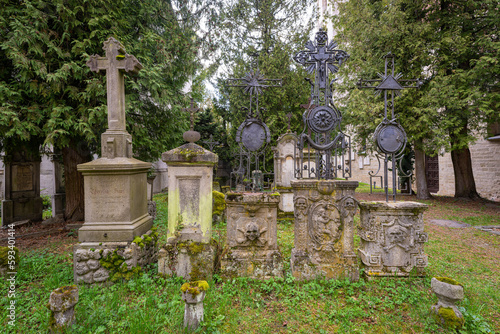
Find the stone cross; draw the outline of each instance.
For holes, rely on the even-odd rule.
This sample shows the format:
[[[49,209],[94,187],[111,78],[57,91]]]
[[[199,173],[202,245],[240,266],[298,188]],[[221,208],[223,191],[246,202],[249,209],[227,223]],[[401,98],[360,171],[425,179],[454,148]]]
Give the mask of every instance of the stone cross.
[[[217,141],[214,141],[213,136],[214,135],[210,135],[210,136],[209,140],[203,141],[203,143],[207,144],[209,146],[209,150],[212,151],[215,146],[216,145],[221,144]]]
[[[108,122],[108,128],[111,130],[126,131],[125,112],[125,99],[124,76],[123,71],[133,73],[137,73],[144,67],[134,56],[127,54],[122,44],[111,36],[104,44],[105,58],[98,55],[92,55],[86,64],[90,67],[91,71],[98,72],[101,70],[106,70],[107,90]]]
[[[288,120],[287,123],[288,128],[287,132],[291,132],[291,119],[293,115],[292,113],[287,113],[286,116]]]
[[[193,98],[191,96],[191,103],[189,108],[183,108],[182,111],[189,112],[190,114],[190,130],[193,131],[194,131],[194,114],[200,110],[200,108],[196,107],[195,107]]]

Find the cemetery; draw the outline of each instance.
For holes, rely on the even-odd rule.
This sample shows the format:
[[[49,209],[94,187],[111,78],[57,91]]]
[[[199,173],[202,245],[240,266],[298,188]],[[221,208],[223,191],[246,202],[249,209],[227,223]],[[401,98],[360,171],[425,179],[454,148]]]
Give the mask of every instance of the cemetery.
[[[17,80],[2,80],[1,105],[2,194],[0,241],[0,298],[2,333],[490,333],[500,332],[500,217],[498,155],[480,161],[481,168],[474,166],[468,146],[475,142],[460,130],[469,128],[480,139],[480,122],[491,153],[499,152],[500,113],[491,106],[498,95],[495,78],[485,82],[483,58],[473,60],[480,73],[470,72],[479,88],[454,107],[470,108],[469,121],[447,104],[440,105],[448,88],[466,79],[451,76],[442,88],[427,63],[415,64],[419,51],[409,58],[390,37],[386,43],[366,43],[354,31],[377,15],[377,4],[356,0],[334,5],[319,1],[305,14],[300,0],[292,0],[289,8],[283,1],[269,1],[287,12],[286,18],[249,0],[241,0],[250,8],[242,21],[241,10],[227,2],[220,6],[202,1],[191,7],[156,3],[166,16],[130,14],[134,9],[149,10],[151,3],[117,3],[130,22],[123,21],[113,7],[94,7],[110,14],[93,21],[84,7],[59,15],[57,21],[74,14],[94,32],[83,41],[73,40],[78,57],[54,72],[34,59],[26,70],[14,56]],[[230,44],[231,19],[245,23],[249,33],[264,15],[297,31],[297,39],[280,45],[280,35],[262,37],[256,45]],[[208,97],[208,80],[200,62],[203,51],[211,57],[240,54],[217,76],[217,96]],[[451,155],[455,197],[441,195],[435,158],[446,154]],[[17,13],[21,19],[42,13],[38,34],[48,29],[49,10],[63,7],[45,5],[24,10],[10,4],[1,14]],[[204,45],[199,33],[212,23],[220,52]],[[405,7],[388,7],[384,23],[391,27]],[[28,87],[40,100],[30,101],[27,93],[11,93],[32,74]],[[488,3],[466,9],[488,16],[494,8]],[[485,171],[491,180],[477,187],[473,178]],[[465,121],[443,132],[447,119]],[[366,16],[364,22],[351,20],[354,12]],[[13,50],[17,47],[1,40],[3,50]],[[5,18],[5,32],[17,25]],[[429,7],[418,8],[431,16],[436,14]],[[359,11],[358,2],[374,13]],[[243,40],[252,41],[257,37],[248,33]],[[64,59],[65,53],[58,49],[54,54]],[[438,43],[427,34],[424,41]],[[42,56],[49,58],[53,45]]]

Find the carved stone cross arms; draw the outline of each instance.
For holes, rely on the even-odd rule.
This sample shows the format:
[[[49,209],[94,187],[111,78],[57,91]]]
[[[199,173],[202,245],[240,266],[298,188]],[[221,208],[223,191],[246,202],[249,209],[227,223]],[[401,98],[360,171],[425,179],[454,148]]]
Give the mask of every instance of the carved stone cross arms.
[[[122,44],[111,36],[104,44],[103,49],[105,52],[105,58],[98,55],[92,55],[86,64],[90,67],[91,71],[98,72],[101,70],[106,70],[107,88],[108,124],[108,128],[111,130],[126,131],[125,112],[125,99],[124,76],[123,71],[136,74],[143,68],[142,64],[132,55],[127,54]]]

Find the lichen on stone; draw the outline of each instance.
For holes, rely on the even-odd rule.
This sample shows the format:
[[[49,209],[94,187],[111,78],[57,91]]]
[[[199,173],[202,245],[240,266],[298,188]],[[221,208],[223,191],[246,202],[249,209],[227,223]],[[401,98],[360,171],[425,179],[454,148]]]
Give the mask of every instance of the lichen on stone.
[[[209,285],[206,281],[202,280],[198,280],[200,281],[187,282],[185,283],[181,286],[181,290],[184,294],[186,292],[190,293],[193,297],[199,294],[204,291],[206,291],[209,289]]]
[[[437,319],[436,319],[439,323],[445,327],[455,329],[461,328],[464,324],[464,319],[461,317],[457,316],[453,308],[449,307],[440,307],[436,315]]]
[[[453,279],[446,277],[434,277],[439,281],[453,285],[455,285],[464,286],[461,283]]]

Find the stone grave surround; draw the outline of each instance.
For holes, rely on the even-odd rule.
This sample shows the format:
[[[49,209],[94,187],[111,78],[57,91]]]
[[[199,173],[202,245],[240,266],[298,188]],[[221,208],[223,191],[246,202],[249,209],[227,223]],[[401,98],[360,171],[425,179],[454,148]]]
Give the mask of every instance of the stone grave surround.
[[[294,192],[295,238],[291,256],[291,270],[294,277],[300,280],[308,280],[316,278],[338,279],[347,278],[354,280],[359,280],[358,264],[353,245],[354,227],[353,219],[357,209],[357,202],[354,197],[354,192],[358,185],[358,181],[328,180],[301,179],[291,181]]]
[[[20,150],[5,157],[5,198],[2,202],[2,225],[6,226],[15,222],[24,220],[41,221],[43,210],[43,201],[40,195],[40,165],[41,159],[39,155],[30,154],[26,151]]]
[[[76,167],[84,176],[85,222],[78,232],[79,244],[74,246],[74,267],[75,281],[88,283],[101,282],[95,278],[107,276],[101,272],[108,270],[109,277],[116,270],[124,274],[140,270],[141,266],[146,264],[136,260],[133,269],[129,258],[121,253],[128,248],[132,251],[132,258],[141,258],[143,253],[155,253],[156,244],[150,240],[153,218],[148,214],[147,197],[147,173],[151,166],[150,163],[140,161],[132,157],[132,137],[126,130],[125,115],[124,72],[136,73],[143,67],[135,57],[126,53],[122,45],[115,39],[111,37],[104,43],[105,57],[91,56],[87,64],[93,71],[105,70],[107,81],[108,115],[108,129],[101,136],[102,153],[103,157]],[[105,253],[115,254],[116,263],[120,263],[120,268],[106,267],[103,257]],[[98,249],[102,257],[85,259],[86,255],[79,255],[93,249]],[[154,260],[154,256],[148,256],[148,261]],[[95,262],[82,264],[90,259]],[[139,249],[134,244],[142,245]],[[92,279],[85,277],[90,277],[93,270]]]
[[[291,187],[290,181],[295,178],[295,150],[298,140],[297,135],[293,133],[286,133],[278,138],[276,148],[274,149],[275,153],[274,158],[275,181],[277,190],[279,191],[281,196],[280,198],[279,209],[284,212],[289,212],[293,213],[293,191]]]
[[[361,241],[358,252],[365,270],[365,274],[369,277],[392,276],[408,276],[414,268],[416,275],[424,275],[424,270],[428,263],[423,247],[429,236],[424,231],[423,212],[429,207],[425,204],[414,202],[362,202],[359,204],[360,210],[360,223],[358,230]]]
[[[181,276],[188,280],[206,280],[211,278],[214,266],[215,252],[211,244],[212,235],[212,207],[213,167],[218,161],[217,155],[191,142],[162,154],[162,160],[168,164],[168,199],[168,219],[167,244],[163,246],[158,255],[158,273],[165,275],[174,275]],[[185,136],[189,141],[192,137]]]
[[[277,209],[280,198],[278,193],[271,194],[267,193],[226,193],[227,215],[227,242],[229,250],[220,263],[222,275],[229,278],[236,277],[249,277],[257,279],[266,279],[274,277],[283,277],[283,267],[282,256],[278,248],[277,239]]]

